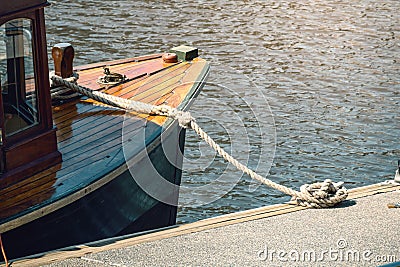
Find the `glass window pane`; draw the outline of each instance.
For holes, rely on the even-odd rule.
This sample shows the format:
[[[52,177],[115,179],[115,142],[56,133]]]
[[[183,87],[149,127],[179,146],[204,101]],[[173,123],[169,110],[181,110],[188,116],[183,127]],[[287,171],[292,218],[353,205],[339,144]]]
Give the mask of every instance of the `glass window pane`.
[[[20,132],[39,123],[38,104],[34,65],[34,58],[32,32],[32,21],[29,19],[14,19],[0,26],[0,83],[3,102],[4,114],[4,129],[7,136]]]

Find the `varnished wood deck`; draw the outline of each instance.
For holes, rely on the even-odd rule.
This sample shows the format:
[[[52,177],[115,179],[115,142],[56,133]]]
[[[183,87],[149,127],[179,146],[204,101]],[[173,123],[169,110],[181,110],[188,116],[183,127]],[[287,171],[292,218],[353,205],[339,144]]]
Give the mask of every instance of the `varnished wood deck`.
[[[113,172],[120,173],[126,161],[123,146],[129,147],[130,158],[138,153],[161,133],[162,129],[170,122],[164,117],[150,117],[146,115],[136,116],[114,108],[105,106],[89,99],[82,98],[53,107],[53,119],[58,130],[57,135],[59,150],[62,154],[63,162],[29,178],[15,183],[5,180],[0,180],[0,234],[5,232],[60,208],[81,197],[100,186],[108,181],[99,181],[106,175]],[[94,90],[101,90],[113,95],[157,105],[164,104],[184,109],[199,87],[198,78],[203,76],[207,63],[199,58],[189,62],[170,64],[162,63],[161,54],[149,56],[84,66],[77,68],[80,76],[78,83]],[[111,71],[127,75],[129,81],[124,84],[105,89],[95,82],[103,73],[103,69],[105,65],[110,66]],[[135,140],[136,136],[145,136],[145,140]],[[146,135],[136,135],[142,131]]]

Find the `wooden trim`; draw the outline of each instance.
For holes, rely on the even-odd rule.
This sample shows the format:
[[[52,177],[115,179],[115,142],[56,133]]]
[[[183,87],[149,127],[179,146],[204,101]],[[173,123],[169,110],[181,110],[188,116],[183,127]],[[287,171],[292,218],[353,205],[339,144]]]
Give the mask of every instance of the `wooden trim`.
[[[48,63],[47,48],[45,25],[44,10],[40,8],[35,14],[36,20],[35,31],[34,35],[36,36],[35,46],[36,58],[35,67],[36,65],[35,74],[37,78],[37,83],[39,94],[39,110],[41,110],[40,119],[42,120],[42,124],[45,129],[53,129],[53,122],[52,115],[50,90],[49,73]]]
[[[30,139],[29,140],[25,139],[20,142],[14,144],[10,147],[4,148],[4,152],[6,159],[6,170],[9,171],[13,169],[38,159],[57,150],[57,142],[56,138],[55,131],[56,130],[53,129],[37,135]]]
[[[75,71],[79,71],[88,70],[105,66],[112,66],[116,65],[129,63],[134,62],[138,62],[159,58],[161,58],[163,54],[161,53],[157,53],[159,54],[154,54],[136,57],[116,60],[104,62],[95,63],[91,64],[83,65],[75,68]]]
[[[0,6],[0,25],[9,20],[20,16],[25,13],[35,10],[40,9],[42,9],[47,6],[50,5],[47,1],[48,0],[3,0]]]

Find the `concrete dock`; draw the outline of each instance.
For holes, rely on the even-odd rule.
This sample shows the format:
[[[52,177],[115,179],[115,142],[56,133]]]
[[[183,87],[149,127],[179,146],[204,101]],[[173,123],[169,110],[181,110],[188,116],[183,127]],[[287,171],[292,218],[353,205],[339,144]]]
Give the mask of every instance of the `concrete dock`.
[[[274,205],[213,218],[143,234],[126,236],[68,248],[13,262],[11,266],[186,266],[379,266],[400,261],[400,208],[388,208],[387,204],[400,202],[400,184],[383,183],[350,190],[349,199],[337,207],[328,209],[311,209],[285,204]]]

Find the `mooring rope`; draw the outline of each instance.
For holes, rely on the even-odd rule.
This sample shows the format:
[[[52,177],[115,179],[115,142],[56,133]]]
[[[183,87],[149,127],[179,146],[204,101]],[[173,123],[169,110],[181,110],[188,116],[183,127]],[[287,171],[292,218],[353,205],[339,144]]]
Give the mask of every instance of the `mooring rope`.
[[[4,261],[6,267],[10,266],[9,265],[9,264],[6,254],[2,240],[1,233],[0,235],[0,247]]]
[[[221,156],[230,163],[234,165],[237,169],[247,174],[252,178],[268,186],[278,190],[288,195],[293,196],[290,203],[306,207],[320,208],[331,207],[345,200],[348,195],[347,189],[343,186],[343,182],[335,183],[328,179],[323,182],[311,184],[306,184],[300,187],[300,192],[289,188],[283,185],[278,184],[256,173],[244,165],[234,158],[216,143],[196,122],[189,112],[181,111],[166,105],[157,106],[145,103],[118,97],[89,89],[57,76],[53,75],[51,79],[54,85],[65,87],[102,103],[123,109],[143,114],[167,116],[178,121],[181,127],[193,129],[197,134],[201,138]]]

